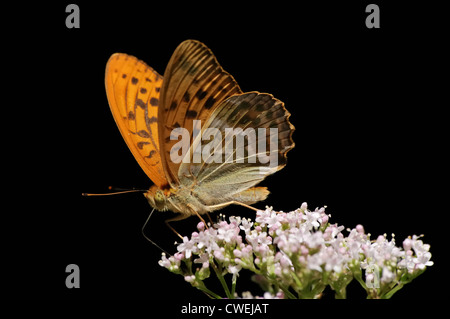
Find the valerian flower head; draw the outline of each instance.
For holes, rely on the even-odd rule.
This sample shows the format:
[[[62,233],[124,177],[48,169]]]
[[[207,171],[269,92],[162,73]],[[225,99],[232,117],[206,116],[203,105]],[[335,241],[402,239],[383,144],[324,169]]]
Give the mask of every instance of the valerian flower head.
[[[254,221],[239,217],[222,218],[209,228],[202,222],[198,223],[197,232],[193,232],[190,238],[184,237],[183,242],[177,245],[177,254],[168,258],[163,254],[159,264],[174,273],[183,275],[185,280],[212,297],[221,297],[208,289],[203,281],[214,272],[222,285],[227,298],[234,298],[238,295],[235,291],[237,281],[241,272],[246,271],[252,273],[255,280],[265,292],[263,298],[318,298],[328,285],[335,291],[336,298],[346,298],[345,289],[352,279],[357,279],[367,293],[369,298],[389,298],[404,285],[422,273],[428,266],[432,266],[430,245],[423,243],[420,236],[409,237],[403,241],[403,247],[397,247],[394,238],[389,240],[386,235],[378,236],[375,241],[370,239],[370,234],[366,234],[361,224],[352,229],[347,229],[348,235],[344,234],[344,226],[329,223],[331,215],[327,215],[324,208],[318,208],[311,212],[304,202],[299,209],[289,212],[277,212],[270,207],[257,211]],[[243,292],[241,298],[256,298],[249,292]],[[227,283],[227,278],[231,282],[231,288]]]

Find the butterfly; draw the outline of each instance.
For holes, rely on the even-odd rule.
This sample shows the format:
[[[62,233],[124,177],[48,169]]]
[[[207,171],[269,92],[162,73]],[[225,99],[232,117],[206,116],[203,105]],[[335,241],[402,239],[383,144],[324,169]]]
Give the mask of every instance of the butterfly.
[[[153,208],[160,211],[169,210],[179,215],[165,222],[181,220],[194,215],[202,215],[235,204],[247,206],[266,199],[269,193],[266,187],[255,186],[267,176],[283,168],[286,164],[286,153],[294,147],[292,136],[295,127],[289,122],[290,113],[285,109],[283,102],[266,93],[252,92],[243,93],[234,78],[221,67],[211,50],[201,42],[187,39],[176,48],[162,76],[145,63],[130,55],[119,53],[113,54],[107,63],[105,78],[107,98],[115,121],[126,143],[142,169],[154,184],[144,195]],[[182,160],[172,160],[180,151],[179,140],[173,138],[176,130],[185,134],[189,143]],[[261,133],[254,137],[241,140],[239,147],[229,147],[237,143],[237,135],[230,139],[240,128],[242,132]],[[216,142],[211,146],[211,139],[205,139],[203,134],[212,130]],[[218,152],[226,145],[228,152]],[[274,161],[268,161],[263,155],[270,156]],[[202,146],[203,152],[197,152]]]

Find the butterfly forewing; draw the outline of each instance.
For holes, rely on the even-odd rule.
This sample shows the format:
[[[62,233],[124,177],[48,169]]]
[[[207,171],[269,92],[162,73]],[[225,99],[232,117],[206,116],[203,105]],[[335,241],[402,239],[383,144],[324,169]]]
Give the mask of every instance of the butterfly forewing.
[[[158,109],[160,93],[163,80],[159,74],[143,62],[130,55],[117,53],[111,56],[107,64],[105,78],[106,90],[109,103],[115,121],[126,143],[141,167],[147,175],[154,183],[160,187],[167,184],[160,155],[158,132]]]
[[[164,74],[165,78],[161,92],[161,104],[158,114],[159,121],[164,124],[159,126],[159,130],[161,150],[161,156],[169,183],[173,186],[179,184],[178,171],[180,163],[173,162],[170,158],[170,152],[177,140],[170,140],[171,130],[180,127],[187,129],[192,140],[193,134],[193,120],[199,120],[203,123],[221,102],[232,95],[242,93],[238,85],[231,75],[224,71],[217,61],[212,52],[203,43],[188,39],[179,45],[172,56]]]

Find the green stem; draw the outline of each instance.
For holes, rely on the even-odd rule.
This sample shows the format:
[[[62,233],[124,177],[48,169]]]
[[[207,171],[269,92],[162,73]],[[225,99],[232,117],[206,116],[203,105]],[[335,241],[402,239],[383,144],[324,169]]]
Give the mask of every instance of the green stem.
[[[400,283],[397,285],[391,290],[385,294],[380,298],[384,299],[389,299],[398,291],[402,288],[404,284]]]
[[[303,285],[301,281],[298,277],[294,271],[292,274],[292,278],[293,278],[296,284],[296,286],[300,288],[301,289],[303,289]]]
[[[346,288],[342,288],[344,289],[336,290],[335,293],[335,299],[346,299]]]
[[[363,288],[363,289],[367,290],[368,288],[365,282],[362,278],[361,276],[354,276],[354,277],[360,284]]]
[[[231,294],[233,297],[234,299],[236,287],[237,281],[237,275],[233,275],[232,281],[232,285]]]
[[[234,295],[231,295],[231,293],[229,289],[221,272],[216,266],[215,264],[212,264],[212,268],[213,268],[216,274],[216,275],[220,282],[227,296],[227,298],[232,299],[234,298]]]
[[[219,299],[223,299],[223,298],[207,288],[205,288],[207,287],[203,285],[201,286],[197,286],[198,289],[202,291],[206,294],[211,298]]]
[[[286,288],[280,285],[279,288],[283,291],[284,295],[288,297],[290,299],[298,299],[295,295],[288,290],[288,288]]]

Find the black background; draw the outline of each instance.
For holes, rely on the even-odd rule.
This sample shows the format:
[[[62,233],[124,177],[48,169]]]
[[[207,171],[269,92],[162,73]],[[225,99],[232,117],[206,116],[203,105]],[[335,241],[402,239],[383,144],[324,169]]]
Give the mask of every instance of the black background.
[[[327,205],[333,221],[350,228],[361,223],[372,236],[395,233],[398,246],[407,235],[425,234],[424,242],[430,243],[435,265],[395,295],[393,299],[434,299],[443,297],[437,290],[446,252],[444,242],[448,206],[443,204],[448,193],[448,178],[445,164],[445,102],[438,97],[448,88],[443,77],[444,41],[437,7],[406,3],[394,5],[378,1],[381,11],[381,29],[366,29],[365,2],[270,3],[230,3],[160,4],[149,1],[142,3],[105,3],[96,5],[80,2],[81,29],[65,28],[66,3],[13,7],[3,13],[14,17],[4,29],[5,60],[10,88],[5,89],[5,96],[13,98],[4,107],[4,121],[13,125],[3,128],[8,153],[4,173],[13,175],[2,212],[2,290],[7,298],[98,299],[207,299],[204,295],[176,276],[159,266],[160,251],[142,237],[141,228],[151,209],[142,194],[82,198],[82,192],[108,192],[107,186],[147,188],[152,184],[135,161],[121,137],[109,109],[104,87],[104,69],[109,56],[116,52],[128,53],[145,61],[162,75],[175,46],[186,39],[198,39],[210,47],[225,70],[231,73],[244,91],[268,92],[285,103],[295,127],[296,148],[288,153],[288,166],[260,184],[269,187],[271,194],[266,201],[255,206],[271,205],[278,210],[294,210],[306,201],[311,209]],[[171,213],[155,213],[145,232],[167,250],[174,251],[173,242],[178,238],[162,223]],[[80,289],[67,289],[65,267],[73,262],[81,269]],[[181,234],[189,235],[199,220],[192,218],[173,225]],[[221,212],[252,217],[254,212],[238,207],[228,207]],[[354,282],[349,288],[348,298],[363,298],[364,292]],[[237,289],[259,292],[252,283],[242,283]]]

